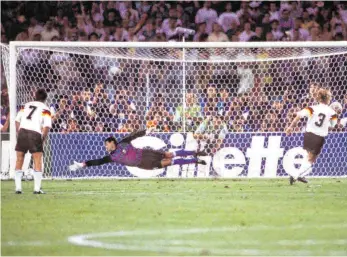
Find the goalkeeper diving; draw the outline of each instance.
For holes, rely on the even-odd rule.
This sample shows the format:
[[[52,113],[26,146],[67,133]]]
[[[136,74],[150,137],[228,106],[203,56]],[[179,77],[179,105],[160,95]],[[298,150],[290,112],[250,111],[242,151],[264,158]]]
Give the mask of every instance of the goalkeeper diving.
[[[152,129],[142,130],[132,133],[118,142],[114,137],[108,137],[105,141],[105,146],[106,150],[109,154],[102,158],[93,160],[89,160],[82,162],[73,161],[75,163],[69,166],[70,171],[74,171],[83,168],[111,163],[117,163],[132,167],[136,167],[147,170],[158,169],[173,165],[199,164],[206,165],[206,161],[196,158],[199,156],[206,156],[207,154],[202,151],[194,151],[178,150],[174,152],[166,152],[150,149],[142,149],[134,147],[131,143],[134,139],[150,134]],[[185,158],[173,159],[176,157],[188,157],[191,156],[191,158]]]

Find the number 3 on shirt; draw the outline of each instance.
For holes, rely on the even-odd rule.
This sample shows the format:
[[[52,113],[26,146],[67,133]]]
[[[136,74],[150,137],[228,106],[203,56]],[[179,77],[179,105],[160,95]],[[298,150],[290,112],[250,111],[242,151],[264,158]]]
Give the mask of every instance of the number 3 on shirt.
[[[34,112],[36,111],[37,107],[35,106],[30,105],[29,108],[32,109],[32,110],[28,116],[27,115],[27,119],[31,119]]]
[[[320,113],[318,114],[319,120],[320,121],[315,122],[315,125],[319,127],[321,127],[322,126],[324,121],[326,117],[326,115],[322,113]]]

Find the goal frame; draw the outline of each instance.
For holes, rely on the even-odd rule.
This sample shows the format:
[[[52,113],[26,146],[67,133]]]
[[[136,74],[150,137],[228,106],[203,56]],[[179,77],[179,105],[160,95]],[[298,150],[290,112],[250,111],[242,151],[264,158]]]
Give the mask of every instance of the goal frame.
[[[44,48],[75,47],[116,48],[183,48],[182,54],[183,76],[183,81],[185,81],[186,72],[185,71],[185,49],[190,48],[307,48],[312,47],[316,48],[333,47],[347,47],[347,41],[333,41],[305,42],[277,42],[279,41],[271,42],[87,42],[77,42],[37,41],[11,41],[9,45],[9,82],[10,118],[10,178],[14,177],[16,155],[14,150],[16,142],[16,129],[15,122],[17,101],[17,97],[16,93],[17,89],[16,76],[17,52],[17,48]],[[301,58],[307,58],[305,57],[285,57],[282,59]],[[183,101],[183,107],[185,110],[185,101]],[[183,91],[186,83],[183,83]],[[325,56],[329,54],[324,54]]]

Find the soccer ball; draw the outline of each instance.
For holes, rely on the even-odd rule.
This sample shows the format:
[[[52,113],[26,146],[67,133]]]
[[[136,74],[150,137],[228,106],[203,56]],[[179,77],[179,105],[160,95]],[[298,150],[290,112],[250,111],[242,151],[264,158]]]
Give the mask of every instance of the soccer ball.
[[[121,73],[121,69],[119,67],[113,66],[114,67],[110,67],[109,70],[109,74],[111,75],[115,75]]]
[[[30,181],[34,179],[33,175],[34,171],[33,169],[29,168],[28,170],[24,171],[23,178],[23,180],[28,181]]]
[[[342,111],[343,107],[342,106],[339,102],[333,102],[330,106],[335,112],[340,113],[338,112]]]

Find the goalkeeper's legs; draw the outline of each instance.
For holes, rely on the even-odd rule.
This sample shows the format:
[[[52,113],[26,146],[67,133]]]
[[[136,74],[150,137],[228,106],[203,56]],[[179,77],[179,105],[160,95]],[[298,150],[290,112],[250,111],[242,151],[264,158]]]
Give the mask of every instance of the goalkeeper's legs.
[[[174,159],[168,158],[170,159],[163,159],[161,162],[162,169],[163,168],[169,166],[176,165],[180,165],[195,164],[199,164],[206,165],[206,162],[197,158],[183,159]]]
[[[42,152],[35,152],[37,153],[32,153],[34,164],[34,194],[41,194],[43,193],[41,189],[42,173]]]
[[[203,151],[192,151],[182,150],[178,150],[174,152],[165,152],[165,158],[183,157],[193,156],[197,157],[198,156],[206,156],[207,154]]]
[[[16,158],[15,177],[15,189],[17,194],[21,194],[22,192],[22,179],[23,173],[22,168],[24,160],[25,154],[26,153],[17,151],[16,154],[17,160]]]

